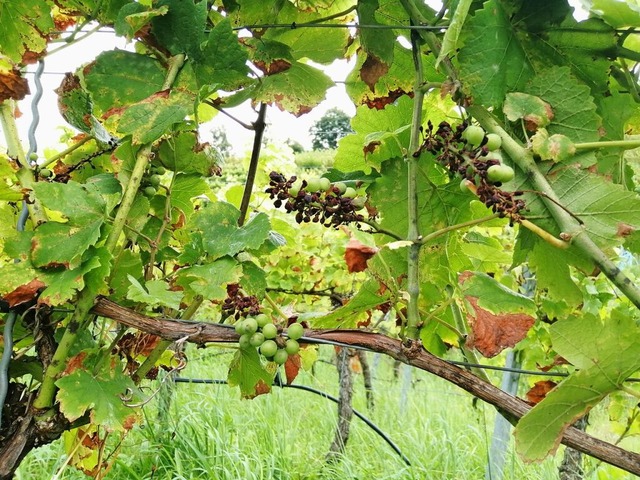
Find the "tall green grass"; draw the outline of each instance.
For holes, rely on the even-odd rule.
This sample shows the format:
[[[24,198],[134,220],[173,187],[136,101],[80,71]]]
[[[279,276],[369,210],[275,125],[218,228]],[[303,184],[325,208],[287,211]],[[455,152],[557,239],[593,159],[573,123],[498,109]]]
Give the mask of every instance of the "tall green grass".
[[[325,457],[336,426],[336,405],[324,398],[304,391],[275,388],[271,395],[264,395],[249,401],[239,399],[239,392],[224,385],[177,384],[168,421],[164,425],[157,419],[156,398],[144,408],[145,422],[128,435],[107,479],[114,479],[322,479],[484,479],[495,413],[492,407],[473,401],[473,397],[441,380],[415,370],[411,373],[411,384],[407,386],[402,377],[394,378],[391,359],[370,357],[374,375],[375,409],[368,412],[361,375],[355,377],[354,407],[370,418],[396,443],[411,462],[410,467],[370,428],[354,417],[349,441],[342,460],[327,466]],[[57,442],[33,452],[24,461],[15,478],[40,480],[53,477],[66,459],[61,443]],[[558,455],[540,464],[525,465],[509,450],[504,479],[556,479],[562,449]],[[228,355],[213,355],[196,349],[189,351],[191,362],[181,376],[195,378],[225,378]],[[332,348],[323,348],[320,355],[327,361],[316,363],[315,374],[301,372],[295,383],[307,384],[337,397],[337,376],[335,367],[328,362],[333,352]],[[588,478],[634,478],[604,465],[597,470],[592,460],[587,466]],[[87,477],[67,466],[59,478],[80,479]]]

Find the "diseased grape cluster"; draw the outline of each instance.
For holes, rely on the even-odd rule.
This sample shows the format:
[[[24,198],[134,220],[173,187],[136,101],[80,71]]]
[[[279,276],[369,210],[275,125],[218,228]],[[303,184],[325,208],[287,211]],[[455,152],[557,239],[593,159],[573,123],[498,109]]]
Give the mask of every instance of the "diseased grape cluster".
[[[258,315],[261,311],[261,307],[258,297],[251,295],[249,296],[243,295],[238,284],[229,284],[227,287],[227,296],[225,299],[221,308],[223,317],[225,318],[233,316],[237,321],[241,317],[246,317],[254,315]]]
[[[259,353],[268,360],[280,365],[284,364],[287,360],[289,356],[298,353],[300,347],[297,340],[303,336],[304,332],[303,326],[299,323],[292,323],[286,330],[286,338],[280,335],[277,327],[266,314],[261,313],[253,317],[248,317],[235,323],[235,330],[240,335],[239,342],[240,349],[258,349]]]
[[[459,175],[463,178],[459,187],[464,191],[472,190],[483,203],[501,216],[508,216],[512,222],[518,222],[522,217],[520,212],[526,207],[524,200],[517,198],[524,193],[519,191],[509,192],[501,189],[502,183],[512,180],[515,174],[514,170],[503,162],[502,154],[499,150],[501,146],[501,137],[495,134],[486,134],[481,127],[464,123],[454,128],[447,122],[441,122],[436,130],[429,121],[425,138],[420,148],[415,154],[416,156],[425,150],[435,155],[438,162],[448,169],[451,175]]]
[[[269,186],[266,190],[277,209],[283,206],[287,213],[294,213],[296,223],[311,222],[320,223],[327,227],[331,226],[336,227],[344,224],[353,223],[357,225],[364,220],[364,216],[358,212],[365,207],[366,197],[358,196],[355,189],[347,186],[343,182],[332,183],[326,178],[312,178],[301,180],[294,176],[288,179],[283,175],[277,172],[271,172]]]

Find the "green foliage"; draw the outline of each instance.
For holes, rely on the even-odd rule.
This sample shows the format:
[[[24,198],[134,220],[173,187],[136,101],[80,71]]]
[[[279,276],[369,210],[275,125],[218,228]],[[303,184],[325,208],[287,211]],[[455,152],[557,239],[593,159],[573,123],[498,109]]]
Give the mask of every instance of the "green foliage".
[[[154,328],[173,340],[161,318],[204,319],[244,325],[248,316],[274,322],[245,331],[227,368],[229,383],[248,399],[268,392],[282,362],[287,374],[314,361],[315,349],[289,343],[279,336],[293,319],[310,328],[367,328],[403,339],[406,346],[427,349],[440,356],[471,355],[460,339],[497,328],[479,323],[521,313],[536,323],[519,347],[526,365],[556,365],[556,354],[571,362],[570,376],[528,413],[516,428],[519,453],[535,461],[553,452],[567,426],[605,399],[615,406],[612,424],[634,433],[634,393],[626,380],[638,371],[640,288],[635,285],[640,224],[637,159],[623,151],[636,146],[639,129],[638,41],[619,29],[640,26],[640,11],[633,2],[588,1],[592,18],[578,23],[566,1],[448,1],[439,15],[421,2],[244,0],[213,2],[190,0],[139,1],[33,0],[0,3],[1,98],[18,98],[25,65],[40,57],[57,35],[53,29],[96,22],[132,42],[135,51],[105,51],[67,76],[56,94],[65,120],[83,135],[67,134],[68,152],[38,154],[42,169],[31,170],[15,126],[16,108],[10,99],[0,104],[7,154],[0,155],[0,293],[9,306],[28,306],[10,368],[25,375],[11,380],[33,393],[38,415],[50,415],[32,427],[39,442],[69,427],[61,418],[125,432],[140,419],[136,392],[142,377],[154,375],[167,342],[131,338],[91,311],[100,295],[155,319]],[[203,123],[216,113],[250,101],[304,116],[321,102],[335,82],[317,66],[348,58],[355,60],[345,86],[357,112],[351,121],[340,109],[329,110],[311,129],[314,152],[295,152],[269,142],[245,159],[231,158],[227,135],[217,129],[211,145],[203,140]],[[2,435],[14,435],[21,411],[13,395],[3,412]],[[31,220],[17,233],[18,201],[25,199]],[[239,122],[261,133],[264,116]],[[259,353],[264,337],[275,337],[267,358]],[[535,285],[523,293],[523,270],[534,275]],[[341,28],[357,21],[362,29]],[[181,340],[196,339],[192,329]],[[82,37],[77,31],[65,43]]]

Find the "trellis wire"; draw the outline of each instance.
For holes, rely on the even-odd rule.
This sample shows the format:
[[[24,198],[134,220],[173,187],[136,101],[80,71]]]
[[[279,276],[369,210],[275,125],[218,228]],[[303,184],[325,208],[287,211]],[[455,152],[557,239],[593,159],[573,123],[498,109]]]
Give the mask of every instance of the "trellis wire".
[[[6,318],[3,333],[3,338],[4,348],[2,357],[0,360],[0,430],[2,426],[2,410],[8,391],[9,382],[8,373],[13,347],[13,329],[17,316],[17,312],[11,309]],[[36,91],[31,102],[32,120],[28,130],[28,135],[29,147],[27,155],[27,162],[30,162],[31,154],[37,152],[37,141],[35,135],[36,130],[40,120],[38,108],[38,104],[42,97],[43,93],[41,78],[44,71],[44,61],[40,60],[34,76],[34,80],[36,87]],[[29,215],[27,204],[23,199],[21,213],[20,213],[16,227],[18,231],[24,231],[25,226]],[[20,262],[16,258],[15,263]]]

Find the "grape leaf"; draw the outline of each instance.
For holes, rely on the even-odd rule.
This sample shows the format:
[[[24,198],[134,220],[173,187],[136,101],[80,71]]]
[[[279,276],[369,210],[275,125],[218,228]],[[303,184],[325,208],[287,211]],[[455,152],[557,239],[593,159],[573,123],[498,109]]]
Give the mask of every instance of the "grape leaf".
[[[366,106],[360,106],[351,121],[351,125],[355,132],[340,139],[333,168],[344,171],[354,171],[361,170],[367,173],[371,172],[371,167],[379,169],[383,161],[396,157],[401,157],[409,141],[409,132],[407,128],[411,123],[412,101],[408,96],[402,96],[394,105],[388,105],[381,111],[372,110]]]
[[[514,122],[523,118],[529,131],[534,131],[541,127],[547,126],[553,117],[553,112],[549,104],[537,97],[528,94],[517,92],[513,92],[507,94],[503,108],[503,111],[509,120]]]
[[[247,65],[247,51],[240,46],[237,35],[233,33],[229,19],[224,19],[213,28],[209,34],[207,42],[203,49],[201,60],[196,63],[195,72],[199,85],[210,85],[217,84],[225,90],[231,91],[250,82],[247,76],[249,72]]]
[[[253,398],[260,394],[269,392],[273,381],[273,375],[262,366],[259,355],[256,349],[252,347],[247,349],[238,349],[230,365],[227,379],[229,386],[234,387],[239,385],[242,398]]]
[[[4,56],[0,52],[0,102],[3,102],[8,99],[21,100],[29,93],[29,85],[27,80],[22,75],[20,71],[11,60]]]
[[[242,227],[238,227],[237,223],[240,213],[233,205],[223,202],[212,202],[207,204],[193,215],[186,227],[186,231],[190,233],[191,240],[190,247],[199,255],[207,255],[211,260],[228,255],[234,255],[243,250],[259,248],[267,238],[270,230],[270,225],[267,215],[260,213],[253,217]]]
[[[369,279],[364,283],[353,297],[343,306],[338,308],[326,315],[318,317],[305,317],[306,320],[310,321],[315,328],[356,328],[358,322],[364,320],[371,315],[372,310],[386,302],[390,299],[390,291],[380,285],[378,281],[374,279]]]
[[[633,319],[626,315],[613,311],[611,317],[603,321],[591,314],[586,314],[559,321],[551,327],[551,333],[555,349],[557,341],[558,353],[575,362],[581,369],[562,382],[520,420],[515,429],[516,449],[527,460],[540,460],[557,449],[563,432],[570,424],[583,415],[608,394],[618,389],[627,378],[640,369],[640,330]]]
[[[195,173],[209,177],[219,173],[221,164],[223,160],[217,150],[207,143],[199,143],[196,132],[182,132],[172,137],[161,142],[158,150],[159,160],[162,165],[171,170],[176,172]]]
[[[421,234],[425,235],[464,220],[470,213],[470,204],[465,193],[461,192],[457,181],[441,184],[434,183],[431,178],[432,174],[441,175],[441,171],[435,166],[432,160],[423,155],[419,164],[418,193],[418,210],[420,230]],[[407,209],[407,195],[408,183],[406,162],[399,159],[392,159],[383,164],[381,170],[382,176],[367,189],[373,203],[380,212],[380,221],[381,225],[402,237],[406,234],[408,226]]]
[[[261,40],[276,40],[290,47],[291,53],[296,60],[307,59],[323,64],[328,64],[344,56],[348,45],[351,38],[347,29],[269,29],[265,35]],[[306,21],[312,21],[309,15],[306,15]]]
[[[71,181],[66,184],[38,182],[34,188],[37,197],[46,208],[60,212],[68,219],[67,223],[60,223],[52,221],[46,222],[37,228],[32,241],[32,260],[35,267],[43,267],[64,266],[68,268],[74,268],[79,265],[80,260],[84,252],[97,241],[100,235],[100,230],[105,218],[105,200],[92,188]]]
[[[477,297],[479,306],[495,314],[504,313],[525,313],[531,315],[535,315],[537,306],[533,300],[506,287],[493,278],[486,274],[479,272],[475,272],[467,278],[462,285],[463,295]]]
[[[129,107],[123,114],[118,127],[118,131],[125,134],[132,134],[132,144],[143,144],[151,142],[159,138],[170,130],[173,125],[185,119],[191,106],[191,102],[185,102],[184,96],[176,95],[169,96],[168,92],[162,92]]]
[[[288,69],[276,74],[264,77],[252,96],[255,102],[273,103],[283,110],[299,116],[310,111],[323,100],[327,90],[333,85],[333,81],[321,71],[311,66],[295,61]]]
[[[13,1],[0,2],[0,40],[0,52],[8,57],[15,63],[21,62],[24,54],[39,56],[45,51],[47,44],[47,36],[54,29],[54,25],[49,4],[44,0],[24,0],[19,2]]]
[[[404,47],[396,42],[394,53],[394,60],[387,72],[378,78],[373,88],[361,80],[361,70],[367,55],[362,51],[357,51],[357,58],[355,68],[347,75],[345,86],[348,94],[356,105],[365,104],[371,108],[381,110],[387,105],[392,103],[402,96],[413,91],[415,79],[413,60],[411,50]],[[435,82],[445,80],[444,75],[435,71],[433,55],[423,58],[423,77]]]
[[[538,72],[544,71],[551,65],[570,68],[571,72],[595,93],[601,94],[609,90],[609,70],[611,66],[611,59],[617,56],[616,38],[614,30],[599,19],[593,18],[578,22],[569,14],[560,25],[538,31],[521,32],[519,39],[526,46],[530,61]]]
[[[98,374],[79,368],[56,381],[56,385],[59,389],[57,399],[60,404],[60,410],[69,421],[73,421],[79,418],[89,411],[92,424],[100,425],[108,431],[125,431],[130,429],[137,420],[138,416],[137,412],[130,407],[126,406],[122,397],[137,389],[131,378],[123,373],[118,365],[110,365],[106,366]]]
[[[176,277],[176,284],[183,287],[185,291],[193,294],[202,296],[205,300],[222,300],[227,296],[226,286],[230,283],[238,283],[242,275],[242,268],[232,257],[224,257],[208,264],[189,267],[180,270]]]
[[[101,266],[101,259],[97,256],[88,256],[90,257],[77,268],[67,270],[67,269],[56,272],[48,272],[46,275],[47,283],[47,287],[41,294],[39,298],[39,302],[51,306],[58,306],[72,299],[78,291],[82,290],[85,285],[84,276],[89,272]]]
[[[533,247],[529,252],[529,265],[536,274],[538,289],[547,291],[547,295],[554,300],[566,303],[569,307],[577,307],[583,300],[582,292],[572,279],[570,268],[570,264],[576,264],[576,259],[567,254],[571,252],[564,252],[550,245],[546,242],[536,237],[534,239],[534,234],[529,232],[527,235],[531,236],[534,243]],[[585,259],[580,262],[585,264]],[[590,263],[586,260],[588,267]]]
[[[151,57],[121,50],[103,52],[91,63],[83,69],[87,89],[91,95],[96,109],[95,116],[99,116],[111,109],[117,109],[141,101],[159,91],[164,83],[165,73],[160,63]]]
[[[179,173],[175,177],[171,193],[171,201],[172,207],[179,208],[185,215],[188,220],[193,211],[193,205],[192,198],[202,195],[210,194],[210,189],[205,179],[197,174],[186,174]]]
[[[460,65],[460,75],[474,102],[499,107],[502,103],[508,91],[521,90],[525,83],[533,74],[533,70],[523,50],[513,32],[513,28],[507,15],[500,3],[495,0],[490,0],[484,3],[483,9],[476,11],[472,17],[467,18],[464,45],[460,50],[458,57]]]
[[[143,287],[133,276],[127,274],[130,284],[126,297],[130,300],[143,303],[149,306],[165,306],[177,310],[179,310],[183,292],[177,291],[170,291],[168,285],[164,281],[158,280],[147,281]]]
[[[155,8],[169,7],[168,14],[152,18],[152,32],[161,45],[167,48],[172,55],[187,53],[196,60],[201,57],[201,45],[205,40],[204,28],[207,17],[207,1],[194,2],[193,0],[160,0],[154,3]]]
[[[369,57],[372,57],[388,67],[393,63],[394,53],[394,45],[396,41],[396,36],[392,30],[382,29],[363,29],[359,36],[362,47]],[[364,24],[371,25],[380,25],[375,14],[379,7],[379,0],[359,0],[357,6],[358,20]]]
[[[600,97],[597,103],[599,115],[602,117],[604,134],[600,139],[604,141],[625,139],[625,131],[628,120],[633,116],[635,109],[634,102],[630,100],[630,95],[625,93],[618,94],[612,92],[610,96]],[[597,164],[598,172],[605,175],[610,175],[615,183],[626,184],[627,188],[632,189],[636,187],[631,180],[633,174],[628,171],[628,167],[624,159],[624,153],[621,149],[607,148],[597,151]]]
[[[128,277],[132,276],[137,279],[141,279],[143,272],[142,262],[140,256],[128,249],[124,249],[117,257],[113,270],[113,274],[110,279],[109,284],[111,292],[109,296],[111,300],[119,302],[124,306],[129,306],[133,303],[127,300],[127,292],[131,284]]]
[[[567,136],[575,143],[597,141],[599,137],[599,128],[601,124],[601,120],[596,111],[596,107],[588,87],[582,84],[573,77],[568,67],[553,67],[538,73],[527,86],[525,92],[539,97],[551,106],[554,116],[550,124],[546,127],[550,135],[559,134]]]
[[[640,200],[634,192],[627,191],[623,186],[614,184],[597,175],[570,165],[566,168],[554,170],[548,177],[553,188],[559,198],[559,202],[570,212],[584,223],[584,227],[596,244],[605,247],[611,247],[623,243],[626,236],[640,227]],[[529,210],[528,214],[534,218],[534,222],[551,232],[558,234],[557,228],[539,198],[526,203]],[[549,221],[543,221],[541,217],[547,217]]]
[[[147,8],[138,2],[125,4],[119,11],[114,26],[115,31],[117,35],[124,36],[129,40],[133,39],[137,32],[150,23],[153,18],[167,14],[169,8],[165,5],[159,8]]]
[[[632,27],[636,27],[640,26],[640,6],[630,2],[624,2],[616,0],[581,0],[589,10],[590,14],[600,17],[610,25],[615,28]]]

